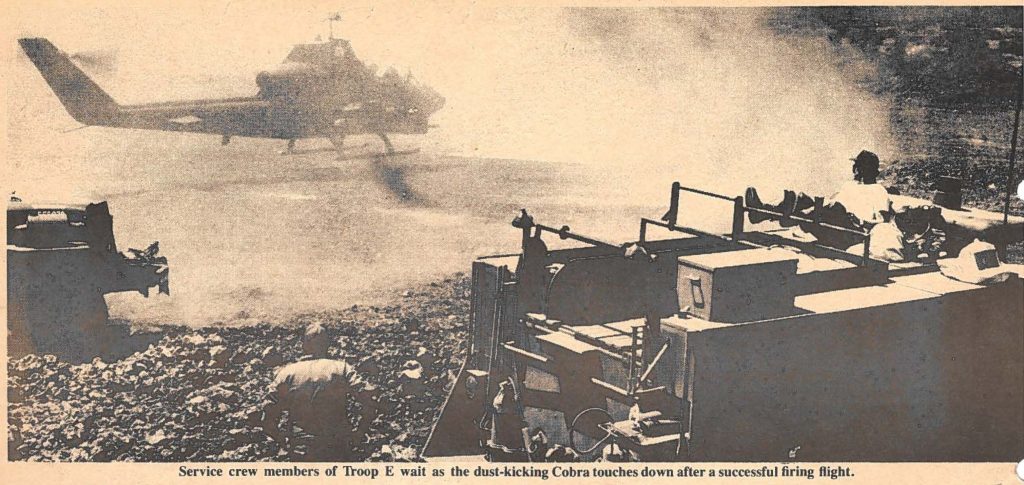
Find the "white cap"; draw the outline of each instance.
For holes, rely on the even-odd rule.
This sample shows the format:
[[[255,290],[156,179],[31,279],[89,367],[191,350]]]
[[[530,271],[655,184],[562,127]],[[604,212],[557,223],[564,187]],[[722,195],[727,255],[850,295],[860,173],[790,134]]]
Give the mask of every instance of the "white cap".
[[[975,284],[989,284],[1002,282],[1019,275],[1024,274],[1024,266],[1013,264],[1003,264],[999,261],[996,250],[992,244],[975,239],[974,241],[963,248],[958,257],[938,260],[937,262],[943,275],[959,281]]]

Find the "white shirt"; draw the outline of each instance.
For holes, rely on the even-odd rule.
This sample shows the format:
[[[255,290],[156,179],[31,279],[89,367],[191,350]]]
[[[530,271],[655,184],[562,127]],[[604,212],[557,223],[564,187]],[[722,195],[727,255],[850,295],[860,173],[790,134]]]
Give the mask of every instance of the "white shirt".
[[[833,202],[839,202],[851,213],[863,222],[875,224],[885,221],[881,213],[890,210],[891,202],[888,192],[881,184],[863,184],[855,181],[851,181],[844,184],[833,198]]]
[[[365,387],[365,383],[350,365],[343,361],[328,359],[315,359],[296,362],[280,368],[276,373],[275,378],[269,388],[283,401],[291,399],[309,402],[319,396],[336,395],[341,396],[350,391],[358,391]]]

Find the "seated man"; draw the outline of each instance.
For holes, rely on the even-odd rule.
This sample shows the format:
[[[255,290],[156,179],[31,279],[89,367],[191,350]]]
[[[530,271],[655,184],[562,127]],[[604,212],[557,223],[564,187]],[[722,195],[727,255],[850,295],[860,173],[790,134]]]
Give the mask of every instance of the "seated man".
[[[875,154],[865,150],[852,159],[854,180],[846,183],[819,209],[815,209],[814,199],[806,194],[787,191],[781,204],[775,206],[762,203],[753,187],[746,190],[746,207],[771,211],[780,214],[781,218],[760,212],[748,211],[752,224],[776,218],[786,228],[797,224],[788,217],[795,215],[839,227],[863,231],[868,230],[876,224],[886,221],[891,213],[891,201],[887,190],[877,182],[880,162]],[[860,240],[857,235],[814,224],[800,224],[802,230],[812,234],[824,245],[845,250]]]
[[[864,150],[859,153],[854,159],[853,170],[854,180],[846,182],[831,199],[831,203],[841,205],[849,213],[856,217],[861,226],[878,224],[887,220],[887,215],[892,212],[892,203],[887,190],[881,185],[877,183],[877,178],[880,172],[878,158],[874,153]]]

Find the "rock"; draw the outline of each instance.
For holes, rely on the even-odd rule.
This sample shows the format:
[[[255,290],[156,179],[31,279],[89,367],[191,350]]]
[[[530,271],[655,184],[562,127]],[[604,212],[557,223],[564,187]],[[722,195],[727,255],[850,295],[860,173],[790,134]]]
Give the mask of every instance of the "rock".
[[[398,374],[399,390],[400,394],[405,397],[422,395],[425,390],[425,383],[423,377],[423,368],[417,361],[412,360],[405,362],[404,369]]]
[[[254,427],[262,425],[263,415],[263,411],[258,407],[254,407],[249,409],[244,419],[246,424]]]
[[[229,363],[233,365],[239,365],[244,364],[252,360],[252,357],[249,353],[242,350],[238,350],[230,357]]]
[[[381,371],[380,365],[372,358],[367,358],[360,363],[357,367],[357,372],[361,375],[366,377],[373,378],[379,376]]]
[[[207,381],[208,385],[218,385],[228,383],[236,383],[238,380],[238,376],[233,373],[229,373],[223,372],[209,377]]]
[[[9,383],[7,393],[9,403],[16,404],[23,402],[26,396],[22,387],[15,385]]]
[[[402,320],[402,324],[407,332],[415,335],[418,331],[421,326],[421,324],[419,320],[415,318],[407,318]]]
[[[151,445],[155,445],[160,443],[169,437],[161,430],[158,430],[150,434],[145,437],[145,441]]]
[[[225,346],[218,345],[209,349],[209,353],[212,360],[211,366],[215,368],[223,368],[227,366],[231,357],[230,351]]]
[[[188,404],[196,406],[204,404],[210,401],[210,399],[203,395],[198,395],[188,400]]]
[[[261,353],[260,362],[264,366],[272,368],[277,367],[283,364],[283,357],[273,346],[268,347]]]
[[[193,361],[206,361],[210,360],[210,349],[205,347],[192,347],[187,349],[182,349],[179,354],[181,358]]]
[[[421,346],[418,349],[416,357],[417,362],[419,363],[424,370],[428,370],[432,368],[436,360],[434,354],[425,347]]]
[[[421,380],[423,377],[423,367],[418,361],[410,360],[403,365],[403,370],[400,374],[400,380]]]

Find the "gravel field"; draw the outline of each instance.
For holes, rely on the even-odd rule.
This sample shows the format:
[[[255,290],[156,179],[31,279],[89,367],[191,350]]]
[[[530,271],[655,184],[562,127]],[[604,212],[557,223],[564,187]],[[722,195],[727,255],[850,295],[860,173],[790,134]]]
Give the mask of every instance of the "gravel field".
[[[902,157],[883,168],[881,183],[898,189],[902,193],[928,199],[932,199],[934,183],[943,175],[958,176],[964,181],[964,205],[1002,213],[1004,209],[1008,164],[1014,117],[1013,110],[1000,106],[939,106],[914,103],[906,103],[893,106],[891,117],[892,128],[901,146]],[[1014,263],[1024,262],[1024,244],[1015,244],[1008,249],[1008,259]],[[1014,194],[1011,199],[1010,214],[1018,216],[1024,215],[1024,202]],[[1015,173],[1021,173],[1020,146]]]
[[[301,357],[299,336],[306,324],[319,322],[331,338],[330,356],[355,364],[365,379],[379,388],[385,408],[357,453],[368,460],[412,460],[426,440],[436,411],[443,403],[451,377],[458,371],[466,351],[469,278],[460,275],[404,292],[395,304],[386,306],[354,306],[344,311],[303,315],[290,326],[255,325],[239,327],[162,327],[162,338],[144,350],[117,361],[70,365],[50,356],[31,355],[8,362],[9,459],[39,461],[283,461],[301,458],[302,449],[288,453],[265,435],[258,424],[274,367]],[[413,359],[423,365],[422,376],[403,374],[403,365]]]

